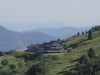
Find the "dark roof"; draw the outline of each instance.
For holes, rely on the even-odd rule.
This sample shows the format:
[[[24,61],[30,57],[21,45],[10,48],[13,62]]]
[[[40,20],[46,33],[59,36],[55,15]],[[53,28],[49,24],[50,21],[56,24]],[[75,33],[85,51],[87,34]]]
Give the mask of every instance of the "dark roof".
[[[31,44],[31,45],[26,48],[32,48],[32,47],[36,48],[40,46],[42,44],[34,44],[36,45]]]
[[[52,45],[54,43],[60,43],[58,44],[62,45],[60,42],[56,41],[51,41],[50,40],[49,45]]]
[[[50,41],[49,44],[51,45],[56,42],[58,41]]]
[[[47,42],[43,43],[43,44],[39,46],[41,48],[47,46],[45,45],[50,45],[48,44],[50,43]]]
[[[56,41],[50,41],[49,43],[47,42],[44,43],[39,46],[41,48],[43,48],[47,46],[48,45],[52,45],[52,44],[57,42],[58,43],[62,46],[62,44],[60,42]]]

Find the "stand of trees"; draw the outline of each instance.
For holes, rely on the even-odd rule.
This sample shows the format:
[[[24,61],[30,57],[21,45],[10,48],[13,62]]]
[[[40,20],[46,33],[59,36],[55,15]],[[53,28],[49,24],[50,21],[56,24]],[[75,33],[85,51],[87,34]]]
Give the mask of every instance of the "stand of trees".
[[[44,64],[46,63],[40,63],[36,65],[33,65],[26,73],[26,75],[49,75],[49,71],[46,65]]]
[[[95,54],[95,50],[92,48],[90,48],[87,54],[88,55],[83,55],[79,60],[78,58],[78,63],[76,64],[74,68],[70,69],[70,71],[68,71],[63,75],[100,75],[100,55],[96,56]]]

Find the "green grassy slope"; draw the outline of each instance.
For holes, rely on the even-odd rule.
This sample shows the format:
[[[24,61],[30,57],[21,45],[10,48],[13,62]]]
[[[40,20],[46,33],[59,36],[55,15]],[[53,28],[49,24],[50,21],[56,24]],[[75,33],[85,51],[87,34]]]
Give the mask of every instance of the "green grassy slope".
[[[48,67],[51,75],[62,75],[63,73],[63,71],[69,70],[72,66],[73,68],[73,64],[74,65],[78,62],[72,62],[74,61],[81,57],[82,55],[86,54],[89,49],[90,48],[94,48],[96,49],[96,53],[97,55],[100,54],[100,31],[95,31],[93,32],[94,38],[93,40],[88,40],[88,34],[89,33],[78,36],[75,36],[68,39],[66,39],[64,40],[64,44],[67,45],[68,48],[72,48],[74,50],[70,53],[58,53],[52,54],[54,53],[48,54],[42,54],[30,53],[22,51],[14,51],[16,52],[9,54],[4,55],[6,56],[1,56],[0,59],[1,62],[3,58],[4,59],[7,59],[9,62],[9,64],[13,63],[17,65],[20,60],[21,61],[25,62],[25,65],[23,69],[19,69],[18,66],[17,66],[16,71],[17,72],[13,72],[10,70],[8,65],[5,67],[3,67],[0,63],[0,68],[1,66],[0,71],[2,72],[4,71],[8,73],[8,75],[12,75],[10,74],[17,75],[25,75],[24,72],[27,71],[28,68],[34,64],[36,64],[40,62],[44,62]],[[23,56],[23,55],[25,56],[26,54],[27,58],[26,60]]]

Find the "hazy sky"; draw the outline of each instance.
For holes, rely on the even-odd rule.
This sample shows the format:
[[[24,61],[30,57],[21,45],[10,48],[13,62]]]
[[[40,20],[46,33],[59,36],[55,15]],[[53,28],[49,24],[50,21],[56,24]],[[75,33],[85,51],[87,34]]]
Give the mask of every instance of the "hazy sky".
[[[0,25],[7,26],[7,25],[4,24],[4,25],[2,23],[13,23],[24,22],[22,23],[27,22],[37,22],[41,23],[52,22],[52,21],[57,23],[58,22],[64,23],[64,25],[61,26],[67,26],[65,25],[68,24],[70,25],[68,26],[72,25],[70,26],[75,26],[79,27],[80,26],[84,26],[84,24],[80,24],[82,22],[86,22],[85,26],[97,24],[100,24],[100,22],[96,22],[100,20],[100,0],[0,0],[0,22],[1,24]],[[43,25],[36,27],[38,26],[34,25],[34,28],[43,27],[51,27],[47,25],[45,25],[41,24]],[[56,27],[56,26],[60,27],[62,27],[58,25],[53,26]],[[78,23],[78,21],[80,25],[76,24]],[[88,23],[88,21],[90,22],[92,23]],[[69,23],[73,23],[71,24]]]

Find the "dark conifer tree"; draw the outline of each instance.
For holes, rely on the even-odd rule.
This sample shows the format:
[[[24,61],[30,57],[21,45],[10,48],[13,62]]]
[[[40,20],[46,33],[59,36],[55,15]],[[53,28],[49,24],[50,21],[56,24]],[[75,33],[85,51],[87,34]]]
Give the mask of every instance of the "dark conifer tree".
[[[92,31],[95,31],[95,27],[92,27]]]
[[[90,48],[88,52],[88,57],[92,58],[95,57],[95,50],[92,48]]]
[[[82,34],[83,36],[84,32],[82,32]]]
[[[85,34],[87,34],[89,32],[86,30]]]
[[[60,41],[59,37],[57,41],[60,42]]]
[[[88,40],[92,40],[93,38],[93,34],[91,29],[90,28],[88,36]]]
[[[80,32],[79,33],[78,31],[77,36],[80,36]]]

